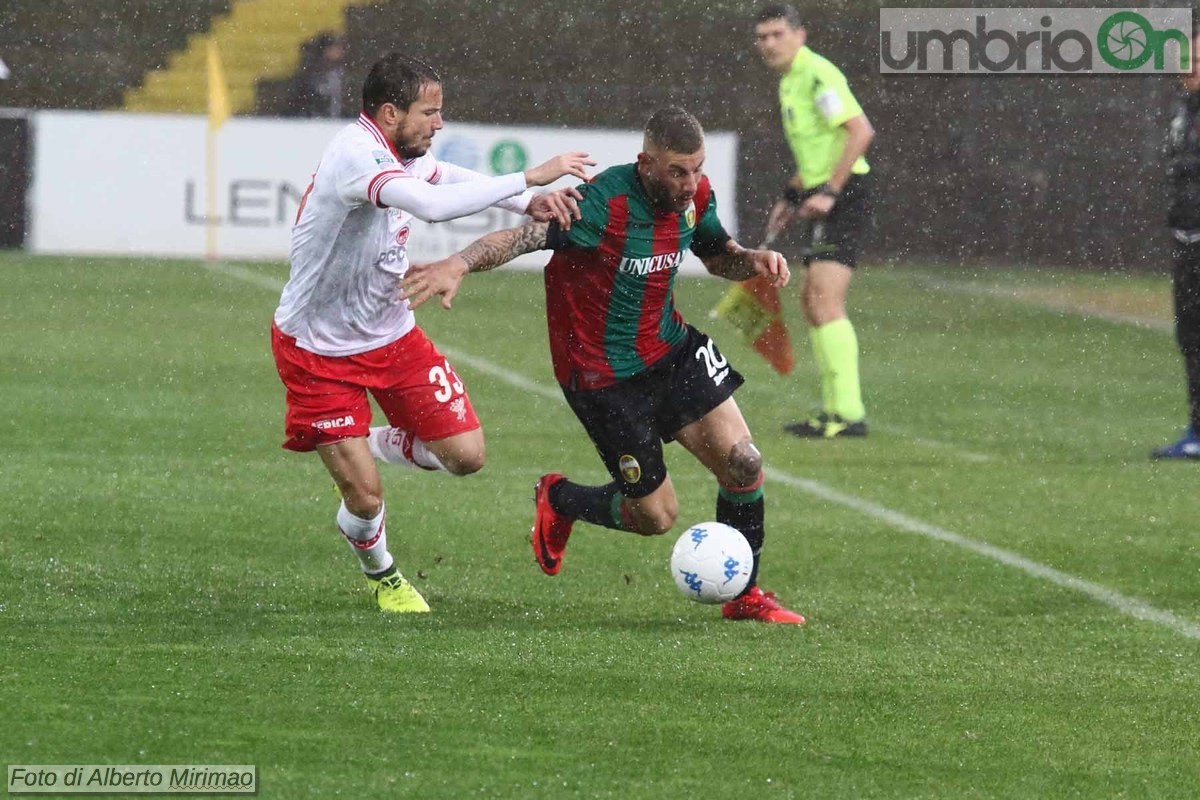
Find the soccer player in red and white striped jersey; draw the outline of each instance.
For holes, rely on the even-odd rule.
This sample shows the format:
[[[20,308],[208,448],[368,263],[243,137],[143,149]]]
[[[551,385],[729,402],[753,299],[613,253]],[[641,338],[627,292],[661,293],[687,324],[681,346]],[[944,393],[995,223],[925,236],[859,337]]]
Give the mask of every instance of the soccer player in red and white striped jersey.
[[[417,60],[394,52],[373,65],[363,85],[363,114],[337,134],[326,149],[302,201],[293,231],[290,276],[272,320],[272,349],[287,398],[285,449],[317,452],[343,496],[336,523],[360,561],[381,610],[397,612],[427,612],[430,606],[399,572],[387,547],[383,490],[374,459],[460,475],[478,471],[484,464],[484,435],[463,384],[448,361],[424,335],[406,301],[396,302],[396,285],[408,269],[407,240],[413,218],[440,222],[495,206],[569,226],[578,210],[575,191],[534,195],[526,189],[569,175],[586,178],[585,166],[595,164],[582,152],[565,153],[522,173],[489,177],[437,160],[428,151],[442,124],[442,83],[435,70]],[[372,429],[368,393],[375,398],[389,424]]]

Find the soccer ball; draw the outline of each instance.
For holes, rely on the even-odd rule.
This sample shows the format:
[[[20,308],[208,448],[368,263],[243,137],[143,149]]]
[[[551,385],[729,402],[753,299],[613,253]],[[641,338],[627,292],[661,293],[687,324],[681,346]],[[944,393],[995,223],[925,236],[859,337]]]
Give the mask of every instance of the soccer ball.
[[[745,589],[749,581],[753,564],[753,556],[749,543],[737,529],[718,522],[705,522],[691,527],[682,533],[675,544],[670,559],[671,572],[679,590],[690,599],[702,603],[718,603],[733,599]]]

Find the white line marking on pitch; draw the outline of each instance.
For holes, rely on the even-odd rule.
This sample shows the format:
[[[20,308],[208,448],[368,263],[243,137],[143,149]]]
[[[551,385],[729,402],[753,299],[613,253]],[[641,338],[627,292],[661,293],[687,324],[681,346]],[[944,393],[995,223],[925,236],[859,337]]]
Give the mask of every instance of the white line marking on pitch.
[[[900,437],[907,440],[913,444],[930,449],[946,450],[968,462],[977,463],[988,463],[994,461],[993,456],[964,449],[954,444],[925,438],[911,433],[906,430],[889,425],[876,426],[880,430]]]
[[[1093,307],[1072,305],[1058,302],[1036,302],[1012,289],[967,282],[960,283],[934,278],[928,278],[921,281],[923,285],[934,290],[949,293],[1014,301],[1021,305],[1089,319],[1096,319],[1113,323],[1130,325],[1165,332],[1174,332],[1174,323],[1170,321],[1115,312]]]
[[[213,272],[233,277],[247,283],[269,290],[280,292],[284,285],[284,281],[256,270],[226,262],[216,261],[212,262],[201,262],[204,267]]]
[[[554,400],[565,401],[564,397],[559,390],[534,381],[520,374],[494,364],[484,359],[472,356],[457,349],[448,347],[438,343],[438,349],[456,362],[464,363],[479,371],[492,376],[510,385],[548,399]]]
[[[921,447],[949,452],[965,461],[973,463],[988,463],[995,460],[993,456],[965,449],[953,443],[927,438],[914,434],[907,430],[890,424],[871,422],[872,430],[884,432],[905,439],[908,443]],[[816,405],[816,400],[810,398],[793,398],[794,402],[807,403],[811,406]]]
[[[961,547],[1060,586],[1076,590],[1112,608],[1135,618],[1166,626],[1189,638],[1200,639],[1200,625],[1100,585],[1073,576],[1010,551],[964,537],[855,496],[842,493],[817,481],[796,477],[770,467],[766,472],[769,478],[819,498],[851,509],[884,522],[895,528]]]
[[[768,468],[767,477],[771,480],[879,520],[897,529],[963,548],[1062,587],[1076,590],[1125,615],[1169,628],[1188,638],[1200,640],[1200,625],[1166,610],[1159,609],[1098,584],[1078,578],[1010,551],[977,541],[929,524],[861,498],[840,492],[817,481],[793,476],[774,468]],[[484,359],[438,345],[447,355],[518,388],[547,398],[565,401],[560,392]],[[267,289],[281,290],[283,282],[249,269],[219,262],[205,265],[209,269]]]
[[[1010,551],[977,541],[929,524],[861,498],[840,492],[817,481],[793,476],[775,468],[769,468],[766,475],[769,479],[884,522],[893,528],[957,546],[1015,568],[1059,586],[1079,591],[1097,601],[1131,617],[1165,626],[1188,638],[1200,639],[1200,625],[1100,585],[1073,576]],[[561,393],[484,359],[439,347],[454,359],[521,389],[552,399],[563,400]]]

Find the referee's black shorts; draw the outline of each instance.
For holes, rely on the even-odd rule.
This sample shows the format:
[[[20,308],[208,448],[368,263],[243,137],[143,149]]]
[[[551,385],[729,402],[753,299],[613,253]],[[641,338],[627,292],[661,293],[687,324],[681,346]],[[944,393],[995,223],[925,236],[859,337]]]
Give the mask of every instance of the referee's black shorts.
[[[854,175],[848,180],[829,215],[822,220],[813,220],[801,244],[805,247],[803,262],[805,267],[814,261],[834,261],[852,268],[856,266],[859,250],[870,228],[872,216],[872,174]]]

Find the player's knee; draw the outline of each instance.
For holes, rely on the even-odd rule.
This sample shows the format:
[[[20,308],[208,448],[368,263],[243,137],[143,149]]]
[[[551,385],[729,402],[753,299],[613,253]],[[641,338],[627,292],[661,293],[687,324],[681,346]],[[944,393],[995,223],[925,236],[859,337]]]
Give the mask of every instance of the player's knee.
[[[729,455],[729,475],[733,483],[738,486],[747,486],[756,482],[761,472],[763,463],[761,454],[751,440],[746,439],[734,445]]]
[[[678,504],[676,499],[672,496],[655,503],[635,506],[632,515],[636,533],[648,536],[655,536],[665,534],[674,526],[678,516]]]
[[[346,509],[352,514],[363,519],[372,519],[378,515],[383,506],[382,488],[378,486],[348,484],[339,487]]]
[[[805,295],[804,314],[806,321],[810,326],[818,327],[845,317],[844,304],[838,299],[820,295]]]
[[[475,473],[481,470],[485,464],[485,450],[481,447],[467,452],[458,453],[452,458],[447,459],[444,464],[448,472],[457,476],[463,476]]]
[[[655,510],[643,515],[639,515],[637,519],[638,525],[636,532],[646,536],[657,536],[667,533],[674,525],[678,514],[667,510]]]

